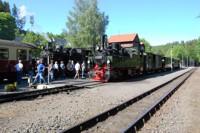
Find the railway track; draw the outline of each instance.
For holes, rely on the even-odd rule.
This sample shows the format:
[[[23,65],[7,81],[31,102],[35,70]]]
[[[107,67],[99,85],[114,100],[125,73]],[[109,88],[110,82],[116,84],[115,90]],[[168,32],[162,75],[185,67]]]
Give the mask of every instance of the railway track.
[[[6,93],[0,94],[0,103],[8,102],[13,101],[25,99],[37,98],[35,97],[42,96],[57,93],[65,91],[71,92],[70,91],[86,88],[88,89],[93,88],[99,86],[105,85],[105,82],[103,85],[102,82],[94,81],[90,81],[78,82],[77,80],[77,83],[66,85],[62,85],[57,87],[45,89],[40,89],[25,91],[9,93]],[[137,78],[133,78],[129,80],[133,81],[140,80],[152,77],[157,76],[158,72],[157,74],[142,75],[138,75]],[[168,72],[163,72],[163,74],[168,74],[172,72],[166,71]],[[56,84],[60,83],[63,84],[63,82],[56,82],[51,84]],[[74,82],[73,80],[72,82]]]
[[[100,82],[82,82],[84,83],[79,83],[72,85],[65,85],[57,87],[52,88],[40,89],[33,90],[20,92],[17,92],[5,94],[1,94],[0,97],[0,103],[3,103],[13,101],[25,99],[29,99],[39,97],[37,96],[42,96],[46,95],[53,94],[61,92],[68,92],[81,89],[88,88],[94,88],[94,87],[102,85],[102,83]]]
[[[144,124],[161,106],[185,81],[195,70],[193,69],[174,78],[169,81],[154,88],[144,93],[125,102],[117,106],[97,115],[72,127],[62,131],[62,133],[66,133],[81,132],[88,130],[85,132],[123,132],[127,133],[132,132],[130,133],[135,132],[141,128]]]

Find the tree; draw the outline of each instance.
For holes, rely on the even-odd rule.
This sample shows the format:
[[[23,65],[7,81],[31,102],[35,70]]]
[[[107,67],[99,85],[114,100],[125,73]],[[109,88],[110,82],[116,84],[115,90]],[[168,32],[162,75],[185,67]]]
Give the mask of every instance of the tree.
[[[10,13],[10,7],[9,3],[5,1],[4,3],[2,0],[0,0],[0,12],[5,12]]]
[[[34,16],[32,14],[30,17],[30,22],[32,28],[34,25]]]
[[[97,6],[97,0],[75,0],[75,5],[72,11],[70,11],[68,18],[68,20],[66,24],[67,28],[67,34],[66,32],[67,40],[75,47],[90,47],[94,44],[96,44],[100,42],[101,35],[102,35],[105,33],[106,27],[108,24],[108,15],[107,17],[104,13],[100,12]]]
[[[12,16],[15,18],[19,17],[18,16],[18,10],[15,4],[14,3],[12,10]]]
[[[25,25],[26,21],[26,17],[24,15],[24,17],[17,19],[16,22],[18,28],[21,34],[24,30],[23,29]]]
[[[0,12],[1,12],[5,11],[2,9],[4,9],[2,0],[0,0]]]
[[[48,43],[46,39],[45,40],[44,36],[40,35],[40,34],[29,31],[28,30],[23,38],[22,42],[34,44],[37,44],[35,45],[39,48],[33,51],[33,56],[38,57],[39,57],[41,51],[44,46]]]
[[[143,42],[145,46],[145,52],[152,52],[152,48],[150,44],[146,39],[142,38],[141,37],[140,42]]]
[[[16,27],[15,20],[9,13],[0,12],[0,38],[3,39],[11,40],[15,39],[15,31]]]
[[[179,42],[175,41],[177,42],[168,43],[164,45],[160,46],[157,46],[153,47],[154,51],[161,50],[162,50],[165,56],[170,57],[171,55],[171,51],[172,49],[172,54],[173,58],[177,58],[181,60],[183,60],[183,62],[187,63],[188,61],[189,60],[200,61],[200,38],[192,40],[190,40],[185,42],[183,41]]]
[[[19,14],[20,13],[18,8],[17,8],[15,4],[14,3],[12,10],[12,16],[14,17],[16,22],[17,28],[19,31],[19,33],[23,33],[23,29],[25,25],[26,21],[26,17],[24,16],[25,17],[20,17]]]
[[[9,3],[5,1],[3,4],[4,4],[4,12],[10,13],[10,7]]]

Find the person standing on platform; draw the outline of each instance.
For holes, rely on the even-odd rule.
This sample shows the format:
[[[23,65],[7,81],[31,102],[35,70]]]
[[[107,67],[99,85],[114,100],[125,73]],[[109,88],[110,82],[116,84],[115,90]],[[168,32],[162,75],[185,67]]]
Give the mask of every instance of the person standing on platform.
[[[20,84],[22,79],[23,65],[21,59],[20,61],[19,59],[18,64],[15,65],[17,76],[17,83]]]
[[[74,79],[78,78],[79,80],[79,77],[80,65],[78,61],[75,65],[75,69],[76,73],[74,77]]]
[[[54,69],[53,64],[54,66],[53,61],[52,59],[51,62],[48,67],[49,74],[49,78],[50,82],[54,80]]]
[[[44,74],[45,66],[43,65],[41,59],[38,63],[37,68],[37,73],[35,79],[33,83],[34,85],[38,80],[39,77],[39,82],[42,83],[42,80],[44,84],[46,82],[43,76]]]
[[[64,79],[65,77],[65,65],[63,61],[61,61],[60,66],[61,74],[61,78]]]
[[[53,65],[55,79],[59,78],[58,77],[59,70],[59,66],[57,61],[55,61],[54,66]]]
[[[85,64],[85,62],[83,61],[81,65],[82,77],[83,78],[85,78],[85,73],[84,75],[86,67]]]

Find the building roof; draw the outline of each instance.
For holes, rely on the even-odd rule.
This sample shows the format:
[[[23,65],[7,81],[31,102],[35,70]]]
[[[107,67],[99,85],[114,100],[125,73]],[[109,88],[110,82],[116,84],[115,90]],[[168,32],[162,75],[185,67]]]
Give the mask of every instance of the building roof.
[[[116,35],[110,36],[110,38],[108,40],[109,43],[113,43],[124,42],[133,42],[137,37],[138,39],[138,35],[135,33],[131,34]]]
[[[0,39],[0,47],[2,45],[6,45],[18,47],[24,47],[33,48],[37,48],[36,45],[27,43],[23,43],[15,41],[6,40]]]

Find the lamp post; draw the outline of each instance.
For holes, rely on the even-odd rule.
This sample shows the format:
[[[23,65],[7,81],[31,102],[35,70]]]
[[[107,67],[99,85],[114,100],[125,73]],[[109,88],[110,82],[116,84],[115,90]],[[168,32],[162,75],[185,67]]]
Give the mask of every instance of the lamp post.
[[[171,46],[171,71],[173,71],[173,62],[172,55],[173,57],[172,53],[172,50],[173,46]]]
[[[47,45],[47,59],[48,73],[48,77],[47,84],[51,83],[50,82],[50,75],[49,73],[50,69],[49,71],[50,58],[50,53],[49,44],[51,44],[50,46],[52,47],[52,45],[55,41],[53,37],[52,39],[49,39],[49,41]]]
[[[48,42],[46,48],[47,52],[46,50],[47,58],[47,84],[49,84],[49,43],[51,42]]]
[[[183,53],[182,55],[182,59],[181,68],[183,68]]]

